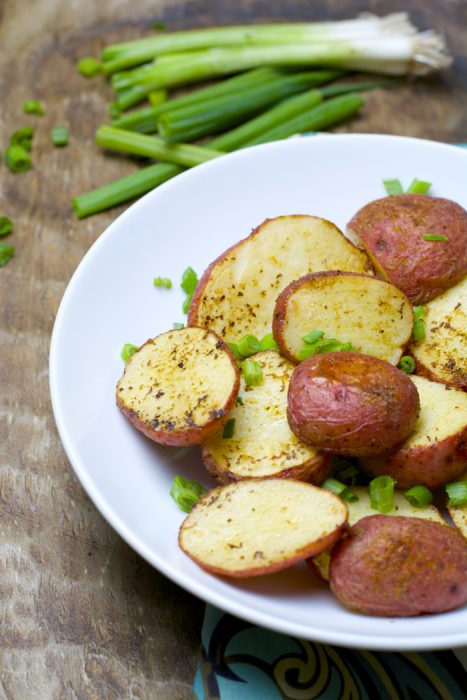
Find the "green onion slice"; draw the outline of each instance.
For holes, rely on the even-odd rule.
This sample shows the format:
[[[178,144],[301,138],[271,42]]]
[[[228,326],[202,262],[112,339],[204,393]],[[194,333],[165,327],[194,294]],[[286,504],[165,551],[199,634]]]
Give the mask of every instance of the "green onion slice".
[[[223,430],[222,437],[222,438],[227,439],[232,438],[234,434],[235,428],[235,418],[230,418],[226,423]]]
[[[187,314],[188,313],[192,298],[193,294],[189,294],[185,299],[182,306],[183,313]]]
[[[444,242],[449,240],[447,236],[441,234],[429,233],[424,233],[422,237],[423,237],[424,240],[429,241],[440,242]]]
[[[121,357],[124,362],[127,362],[130,358],[136,351],[138,349],[135,345],[128,343],[126,343],[123,347],[121,351]]]
[[[419,318],[415,320],[413,327],[412,338],[414,342],[418,342],[424,340],[426,336],[425,325],[423,319]]]
[[[268,333],[259,341],[260,349],[261,350],[270,350],[270,349],[274,350],[278,348],[278,346],[276,342],[272,333]]]
[[[237,360],[241,360],[243,359],[241,354],[236,343],[227,342],[228,347],[230,348],[234,355]]]
[[[4,244],[0,242],[0,267],[4,266],[13,258],[14,254],[14,246]]]
[[[415,371],[416,363],[413,357],[406,355],[401,357],[398,366],[402,371],[408,374],[411,374]]]
[[[421,485],[417,485],[404,492],[405,497],[413,507],[418,508],[422,508],[430,504],[433,500],[433,495],[431,491],[426,487]]]
[[[312,330],[304,336],[302,338],[303,342],[307,344],[314,344],[324,336],[324,331],[314,330]]]
[[[198,283],[198,278],[196,272],[189,266],[183,273],[182,277],[181,286],[187,295],[192,295]]]
[[[55,147],[65,147],[68,143],[68,130],[64,127],[55,127],[51,129],[50,134],[52,142]]]
[[[169,278],[155,277],[153,281],[154,286],[156,287],[160,287],[168,289],[172,289],[172,282]]]
[[[174,322],[173,325],[173,329],[174,329],[178,330],[183,328],[186,326],[183,323],[179,322]]]
[[[180,476],[176,476],[173,481],[170,494],[181,510],[188,513],[203,494],[207,492],[207,489],[199,483],[195,481],[187,480]]]
[[[461,480],[463,481],[453,482],[446,484],[445,489],[449,498],[448,503],[449,506],[463,506],[467,505],[467,480]]]
[[[413,311],[414,319],[415,321],[427,315],[428,312],[425,306],[419,305],[420,306],[415,306],[413,307]]]
[[[370,482],[369,487],[371,508],[381,513],[386,513],[391,512],[393,506],[394,490],[395,480],[389,476],[378,476]]]
[[[240,405],[244,405],[244,401],[242,397],[241,396],[237,396],[236,401],[236,403]]]
[[[247,334],[239,340],[237,344],[238,350],[242,357],[248,357],[260,351],[260,342],[257,337],[251,334]]]
[[[31,150],[33,135],[34,137],[34,128],[30,127],[24,127],[20,129],[15,131],[10,138],[10,146],[14,146],[18,145],[28,152]]]
[[[13,227],[13,222],[8,217],[4,216],[0,216],[0,237],[3,237],[7,235],[12,231]]]
[[[92,57],[84,57],[78,61],[77,67],[79,72],[86,77],[92,77],[101,72],[102,68],[101,64],[96,58]]]
[[[32,114],[40,116],[44,114],[44,109],[42,103],[38,100],[28,100],[23,103],[23,111],[28,114]]]
[[[5,156],[5,161],[10,171],[15,174],[27,171],[32,167],[32,160],[28,151],[23,147],[19,145],[10,145],[7,150]]]
[[[244,379],[247,386],[253,386],[261,384],[263,377],[263,373],[260,364],[251,358],[248,358],[244,360],[242,367]]]
[[[406,193],[419,194],[427,194],[431,187],[432,183],[425,181],[419,180],[415,177],[409,186],[406,191]]]
[[[349,489],[347,485],[341,482],[334,478],[330,477],[325,480],[322,485],[322,489],[323,488],[330,491],[339,496],[345,500],[349,502],[355,502],[359,500],[358,495],[350,489]]]
[[[389,196],[394,195],[403,194],[403,189],[401,183],[399,179],[387,179],[382,181],[387,193]]]

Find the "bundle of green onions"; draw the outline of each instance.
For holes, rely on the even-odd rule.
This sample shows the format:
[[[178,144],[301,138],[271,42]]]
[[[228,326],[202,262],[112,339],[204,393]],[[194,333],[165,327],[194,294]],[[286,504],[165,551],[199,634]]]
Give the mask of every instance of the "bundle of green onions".
[[[215,28],[161,34],[104,48],[100,60],[84,59],[79,64],[81,72],[88,76],[100,72],[110,76],[116,96],[111,106],[112,126],[100,126],[96,133],[97,144],[105,148],[160,161],[132,174],[76,198],[72,205],[78,217],[84,217],[141,195],[185,169],[240,148],[285,138],[297,133],[324,130],[356,114],[363,104],[362,91],[397,83],[393,80],[325,85],[355,70],[392,76],[421,75],[448,66],[451,61],[441,37],[431,31],[418,33],[404,13],[395,13],[383,18],[368,15],[345,21]],[[181,95],[167,92],[208,80],[208,85]],[[216,136],[202,146],[189,143],[208,136]],[[122,113],[146,99],[148,104],[129,113]]]

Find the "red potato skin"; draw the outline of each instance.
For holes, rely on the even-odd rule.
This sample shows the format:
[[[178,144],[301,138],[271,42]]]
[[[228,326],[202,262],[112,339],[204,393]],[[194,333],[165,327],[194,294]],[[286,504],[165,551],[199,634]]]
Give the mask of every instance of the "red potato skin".
[[[375,515],[365,517],[348,530],[348,535],[339,541],[332,551],[330,569],[330,588],[341,603],[351,610],[359,613],[389,617],[405,617],[431,613],[440,613],[458,608],[467,602],[467,543],[454,528],[414,517]]]
[[[332,467],[332,456],[327,454],[321,454],[303,464],[271,474],[271,478],[289,478],[308,482],[319,487],[330,474]],[[211,459],[209,452],[203,446],[202,451],[202,457],[204,465],[216,482],[222,485],[241,480],[236,474],[226,469],[219,469],[215,461]],[[268,478],[263,475],[256,478]],[[253,479],[256,477],[244,477]]]
[[[373,476],[384,475],[392,476],[396,480],[398,489],[407,489],[413,486],[422,485],[431,490],[435,490],[460,476],[463,472],[467,463],[467,428],[461,432],[429,445],[407,448],[401,447],[393,452],[373,457],[368,457],[358,460],[363,470]]]
[[[240,374],[235,356],[228,346],[219,338],[224,350],[228,355],[235,370],[235,382],[231,393],[226,403],[209,422],[204,425],[185,427],[182,431],[168,428],[158,429],[152,427],[140,419],[138,413],[125,406],[119,399],[117,392],[116,404],[133,426],[147,437],[159,444],[167,446],[191,446],[199,444],[219,431],[227,421],[229,413],[235,405],[240,386]]]
[[[359,210],[346,227],[360,239],[378,272],[404,292],[413,304],[423,304],[457,283],[467,272],[467,213],[459,204],[447,199],[415,194],[402,194],[374,200]],[[434,233],[448,236],[448,242],[426,241],[422,235],[426,233]]]
[[[413,432],[420,408],[418,393],[413,383],[402,371],[382,360],[362,354],[350,352],[337,352],[317,355],[306,360],[296,367],[292,375],[288,392],[288,421],[293,432],[301,439],[321,449],[346,456],[368,456],[382,453],[401,443]]]

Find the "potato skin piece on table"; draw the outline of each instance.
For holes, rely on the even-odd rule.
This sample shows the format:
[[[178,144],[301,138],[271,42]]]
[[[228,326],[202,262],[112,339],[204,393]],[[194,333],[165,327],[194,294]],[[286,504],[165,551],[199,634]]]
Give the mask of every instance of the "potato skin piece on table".
[[[396,365],[412,335],[413,321],[412,307],[405,294],[392,284],[372,276],[349,272],[328,271],[309,274],[293,282],[277,297],[273,321],[273,334],[281,352],[292,361],[299,362],[298,352],[304,347],[303,337],[312,330],[324,331],[325,338],[335,338],[343,342],[351,342],[358,352],[376,357]]]
[[[394,517],[383,515],[375,515],[364,518],[350,528],[347,535],[337,543],[331,554],[330,583],[333,592],[343,605],[354,611],[366,614],[390,617],[404,617],[432,613],[439,613],[458,608],[467,602],[467,544],[455,529],[437,523],[410,517]]]
[[[324,450],[347,456],[363,456],[379,454],[399,444],[411,434],[417,420],[419,409],[419,400],[417,390],[407,375],[395,367],[377,358],[352,352],[335,352],[313,356],[296,367],[290,381],[288,395],[288,418],[291,429],[303,440]]]
[[[126,364],[124,373],[117,385],[117,404],[133,425],[153,441],[166,445],[188,445],[199,444],[207,437],[216,432],[227,419],[227,415],[235,403],[239,386],[239,371],[233,353],[223,341],[212,331],[195,327],[169,331],[149,340],[132,355]]]
[[[251,333],[259,337],[270,332],[275,302],[279,292],[292,281],[307,273],[325,270],[346,270],[372,274],[372,267],[367,255],[350,242],[333,223],[315,216],[293,215],[267,219],[246,238],[225,251],[206,269],[197,286],[189,309],[188,324],[211,328],[229,342],[235,342],[245,334]]]
[[[458,204],[448,199],[416,194],[401,194],[375,200],[362,207],[347,225],[350,237],[360,239],[378,272],[404,292],[413,304],[423,304],[457,283],[467,272],[467,212]],[[426,233],[446,236],[446,241],[428,241],[423,238]]]
[[[242,402],[236,404],[228,416],[235,421],[234,435],[226,440],[221,431],[202,443],[202,455],[205,466],[220,484],[247,478],[276,477],[304,480],[319,485],[328,476],[331,466],[331,457],[300,441],[290,429],[287,420],[287,389],[294,365],[273,350],[258,352],[253,358],[262,368],[263,382],[255,386],[247,386],[242,374],[239,393]]]
[[[396,479],[398,488],[404,489],[421,484],[434,491],[449,481],[456,480],[463,471],[467,463],[467,394],[461,391],[437,382],[432,382],[423,377],[411,376],[411,380],[417,389],[420,399],[420,413],[413,432],[403,443],[394,450],[384,454],[360,459],[360,466],[367,472],[373,475],[388,475]]]
[[[290,479],[269,478],[265,479],[244,480],[214,489],[200,499],[182,524],[179,534],[179,544],[182,550],[199,565],[211,573],[237,578],[242,578],[268,574],[288,567],[331,546],[338,538],[347,521],[348,509],[342,500],[330,492],[307,483]]]

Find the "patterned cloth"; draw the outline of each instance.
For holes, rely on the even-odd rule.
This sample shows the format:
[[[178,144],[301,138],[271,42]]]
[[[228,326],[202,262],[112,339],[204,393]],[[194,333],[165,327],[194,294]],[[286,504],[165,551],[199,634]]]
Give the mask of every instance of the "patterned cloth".
[[[202,634],[202,644],[199,663],[193,690],[200,700],[458,700],[467,700],[467,650],[416,653],[410,652],[399,653],[375,652],[334,647],[297,639],[260,628],[207,605]]]

